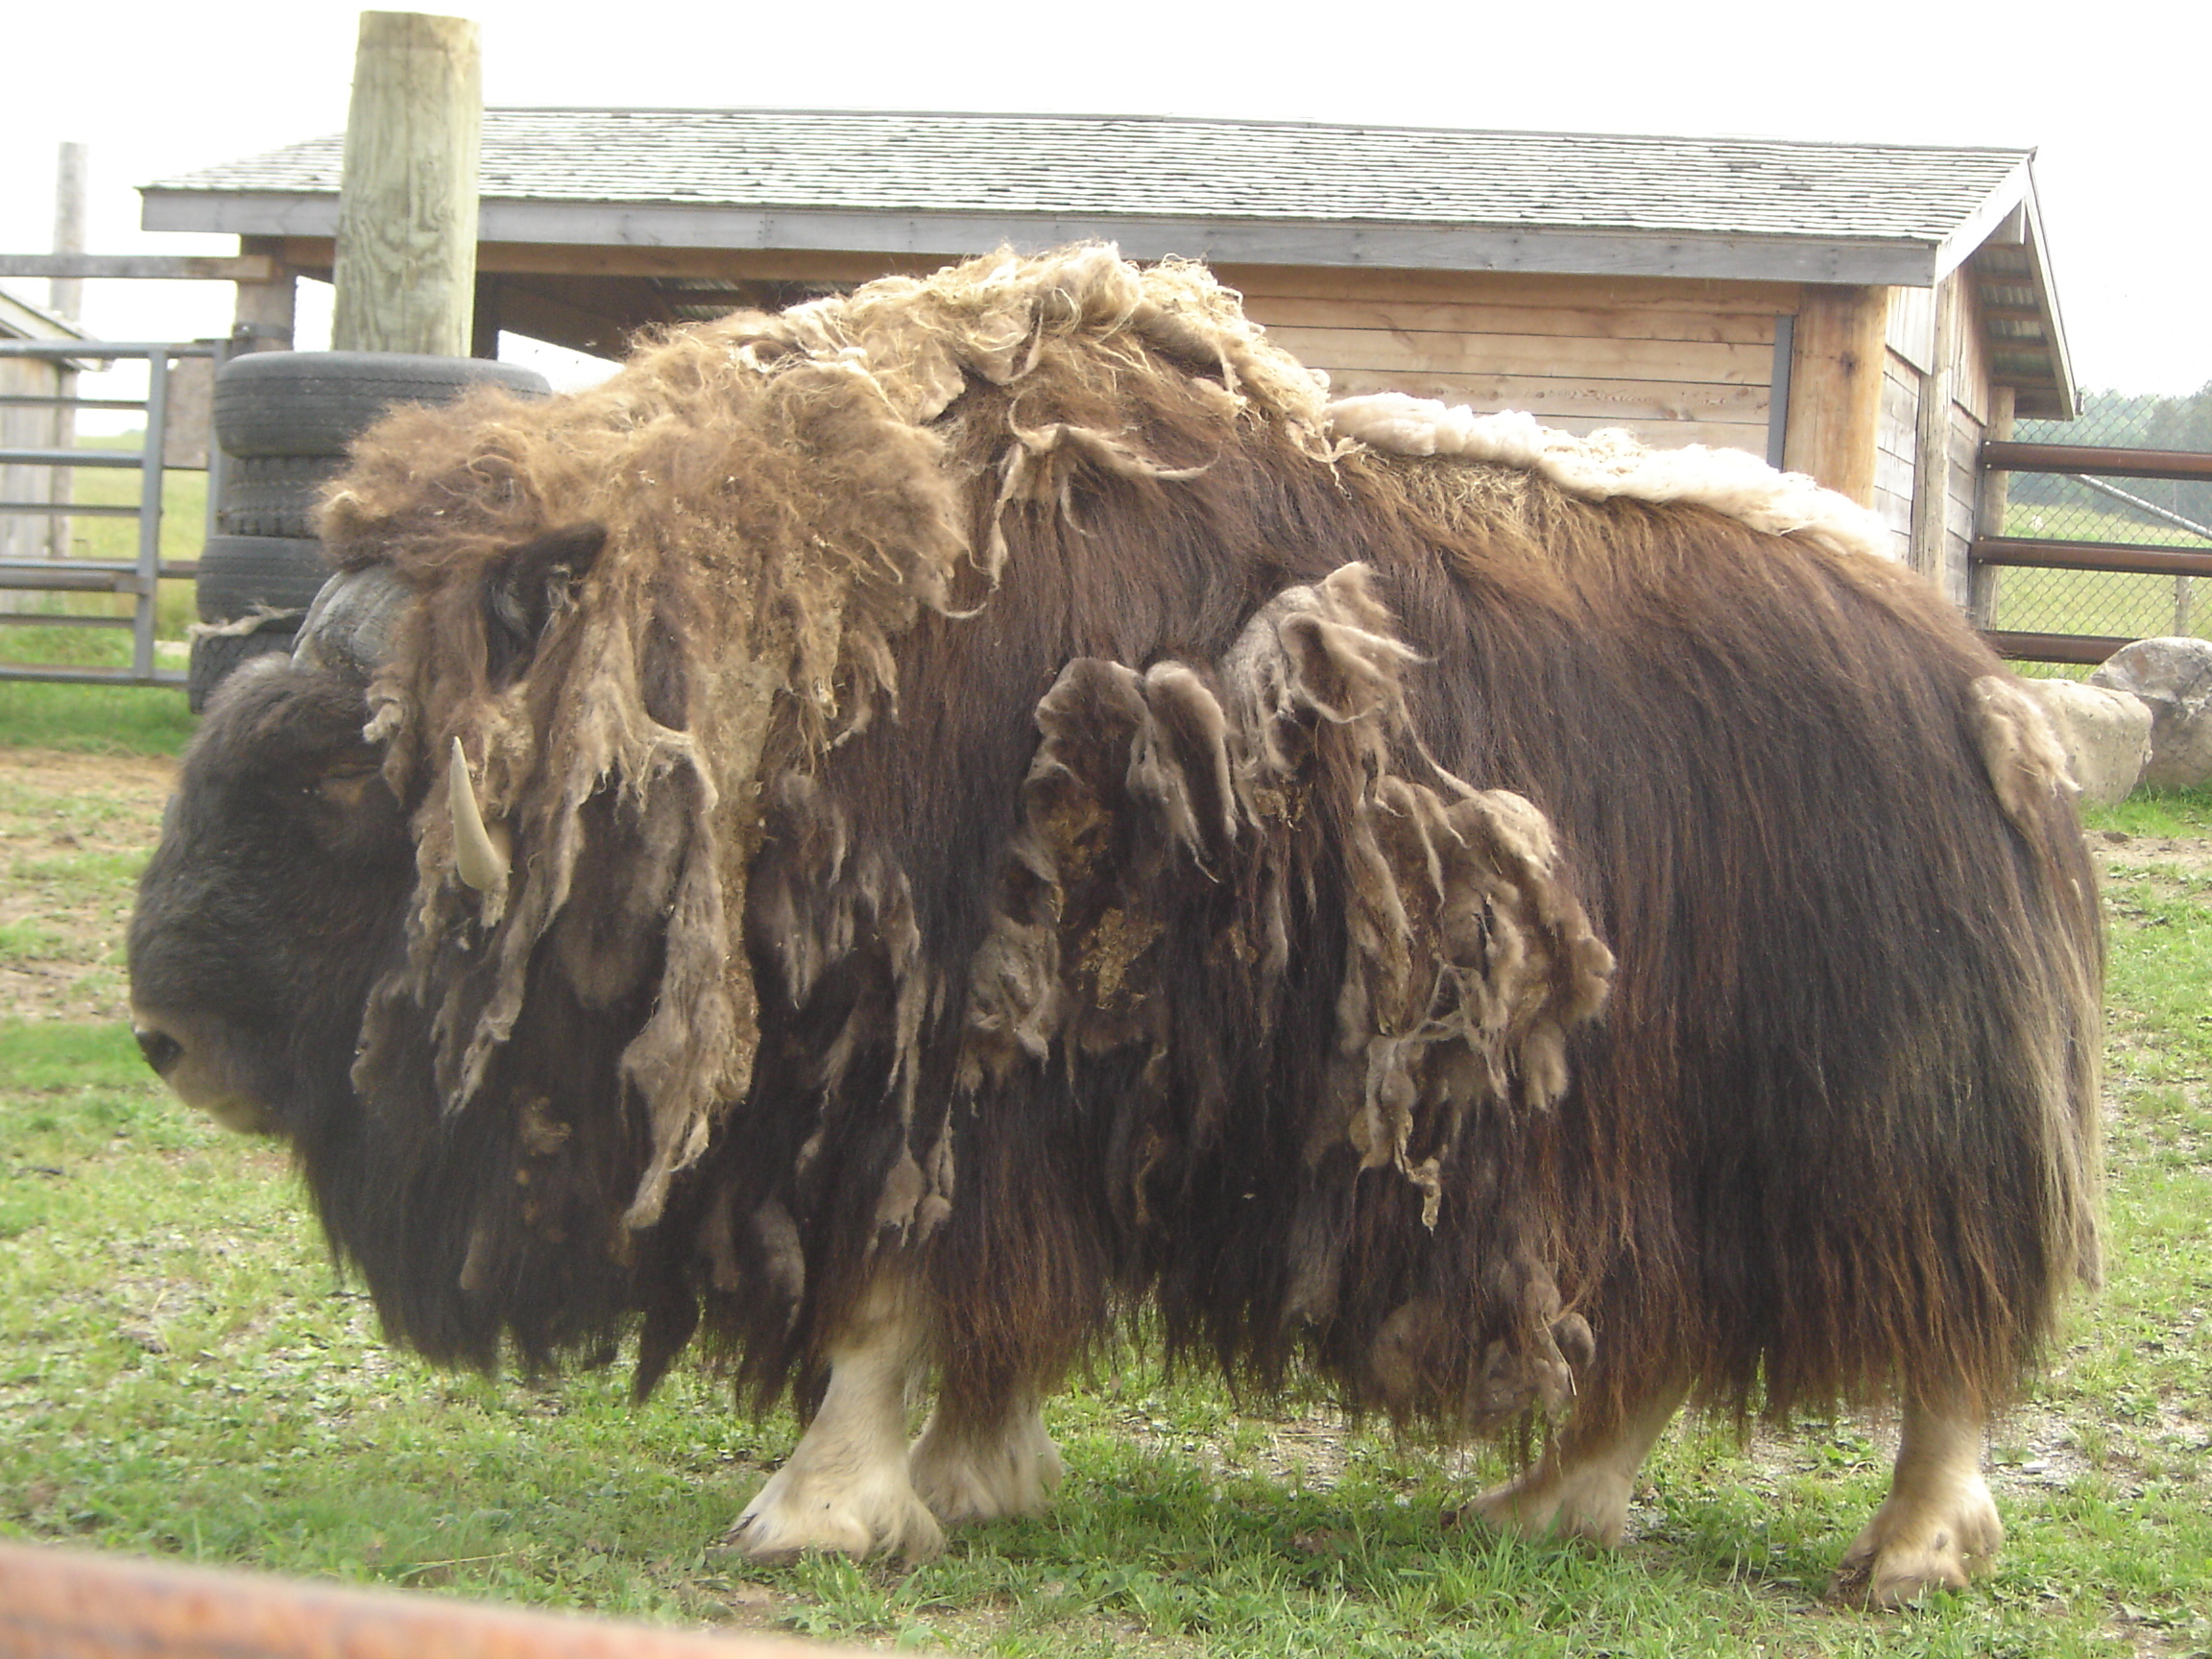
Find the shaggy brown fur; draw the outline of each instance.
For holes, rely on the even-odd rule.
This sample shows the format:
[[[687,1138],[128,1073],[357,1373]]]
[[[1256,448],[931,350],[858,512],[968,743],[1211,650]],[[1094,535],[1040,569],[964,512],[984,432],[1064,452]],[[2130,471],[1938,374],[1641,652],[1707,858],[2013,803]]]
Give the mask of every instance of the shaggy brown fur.
[[[573,1260],[646,1314],[645,1383],[706,1319],[761,1398],[805,1376],[878,1251],[915,1251],[933,1286],[944,1382],[957,1415],[1056,1375],[1130,1294],[1154,1298],[1171,1337],[1267,1384],[1308,1354],[1351,1400],[1463,1428],[1567,1403],[1593,1432],[1671,1374],[1739,1413],[1910,1390],[1976,1407],[2004,1400],[2035,1358],[2065,1284],[2095,1269],[2099,941],[2089,870],[2040,722],[1945,605],[1912,577],[1813,537],[1769,537],[1699,506],[1584,501],[1518,469],[1339,445],[1317,388],[1196,268],[1134,269],[1087,248],[1026,261],[1006,256],[665,338],[598,390],[530,406],[494,397],[396,416],[367,436],[325,519],[342,565],[388,564],[414,592],[369,701],[418,848],[406,948],[371,995],[356,1087],[501,1148],[572,1200],[556,1226],[489,1175],[455,1258],[397,1267],[423,1329],[567,1333],[533,1310]],[[517,850],[513,876],[488,895],[457,885],[436,776],[456,734]]]

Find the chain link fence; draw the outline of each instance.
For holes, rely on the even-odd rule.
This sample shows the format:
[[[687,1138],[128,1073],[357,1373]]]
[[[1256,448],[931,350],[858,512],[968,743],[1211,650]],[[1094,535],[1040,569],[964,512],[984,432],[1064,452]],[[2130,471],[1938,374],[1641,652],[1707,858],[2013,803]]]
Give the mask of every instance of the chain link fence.
[[[2212,482],[2018,472],[2009,475],[2003,535],[2028,539],[2164,546],[2212,553]],[[2212,637],[2212,578],[2008,566],[1994,572],[1996,587],[1990,623],[2000,630],[2134,638],[2171,635]],[[2189,397],[2139,397],[2109,393],[2086,394],[2083,416],[2074,421],[2022,421],[2013,435],[2017,442],[2212,453],[2212,384]]]

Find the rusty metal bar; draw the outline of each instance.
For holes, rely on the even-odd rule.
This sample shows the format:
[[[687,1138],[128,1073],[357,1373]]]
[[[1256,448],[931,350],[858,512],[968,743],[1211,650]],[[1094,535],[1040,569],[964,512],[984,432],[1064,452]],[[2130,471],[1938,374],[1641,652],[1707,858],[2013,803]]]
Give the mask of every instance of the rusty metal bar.
[[[1974,563],[2013,566],[2063,568],[2153,575],[2212,576],[2212,549],[2194,549],[2156,544],[2077,541],[2056,539],[1978,538],[1970,544],[1969,557]]]
[[[2000,441],[1986,441],[1981,446],[1981,466],[2013,471],[2077,473],[2145,478],[2212,480],[2212,454]]]
[[[0,1545],[0,1659],[831,1659],[855,1652],[789,1639],[695,1634],[594,1619],[533,1613],[398,1591],[367,1591],[39,1547]]]
[[[2015,660],[2097,665],[2132,641],[2129,637],[2085,636],[1993,630],[1983,633],[1984,639],[2001,656]]]

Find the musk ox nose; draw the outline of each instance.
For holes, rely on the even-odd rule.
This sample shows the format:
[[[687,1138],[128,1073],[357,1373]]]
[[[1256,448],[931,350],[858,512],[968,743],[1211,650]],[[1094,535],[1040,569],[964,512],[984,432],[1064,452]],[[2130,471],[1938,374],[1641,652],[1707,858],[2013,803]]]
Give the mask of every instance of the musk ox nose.
[[[150,1027],[135,1027],[133,1035],[147,1062],[156,1072],[165,1076],[182,1055],[183,1050],[180,1044],[164,1032]]]

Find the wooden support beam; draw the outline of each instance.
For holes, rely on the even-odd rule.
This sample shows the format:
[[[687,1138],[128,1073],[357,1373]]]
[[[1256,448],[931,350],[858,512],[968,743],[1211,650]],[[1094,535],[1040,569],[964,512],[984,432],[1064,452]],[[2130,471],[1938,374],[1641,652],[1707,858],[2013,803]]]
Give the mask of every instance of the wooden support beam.
[[[41,254],[0,254],[0,277],[14,278],[162,279],[260,281],[273,280],[278,272],[276,260],[263,256],[113,255],[71,252]]]
[[[1912,505],[1909,555],[1910,565],[1941,588],[1947,588],[1944,565],[1949,518],[1949,457],[1960,326],[1960,287],[1956,273],[1939,280],[1934,294],[1934,329],[1929,371],[1921,376],[1914,446]],[[1949,593],[1956,601],[1964,602],[1965,593]]]
[[[1978,466],[1975,478],[1976,497],[1974,535],[1977,543],[2004,536],[2008,506],[2009,473]],[[1977,561],[1969,548],[1969,614],[1976,627],[1987,630],[1995,624],[2002,581],[2000,566]],[[2008,441],[2014,429],[2016,393],[2009,385],[1991,385],[1987,440]]]
[[[268,269],[266,277],[236,277],[232,333],[235,346],[242,350],[291,349],[296,328],[297,279],[291,270],[274,256],[282,244],[275,238],[242,238],[243,265],[250,260]]]
[[[1803,291],[1795,323],[1784,459],[1785,468],[1807,474],[1863,505],[1873,505],[1889,290],[1886,287],[1808,286]]]
[[[471,348],[482,114],[480,47],[477,24],[469,20],[403,12],[363,12],[342,171],[332,337],[333,349],[468,356]]]

